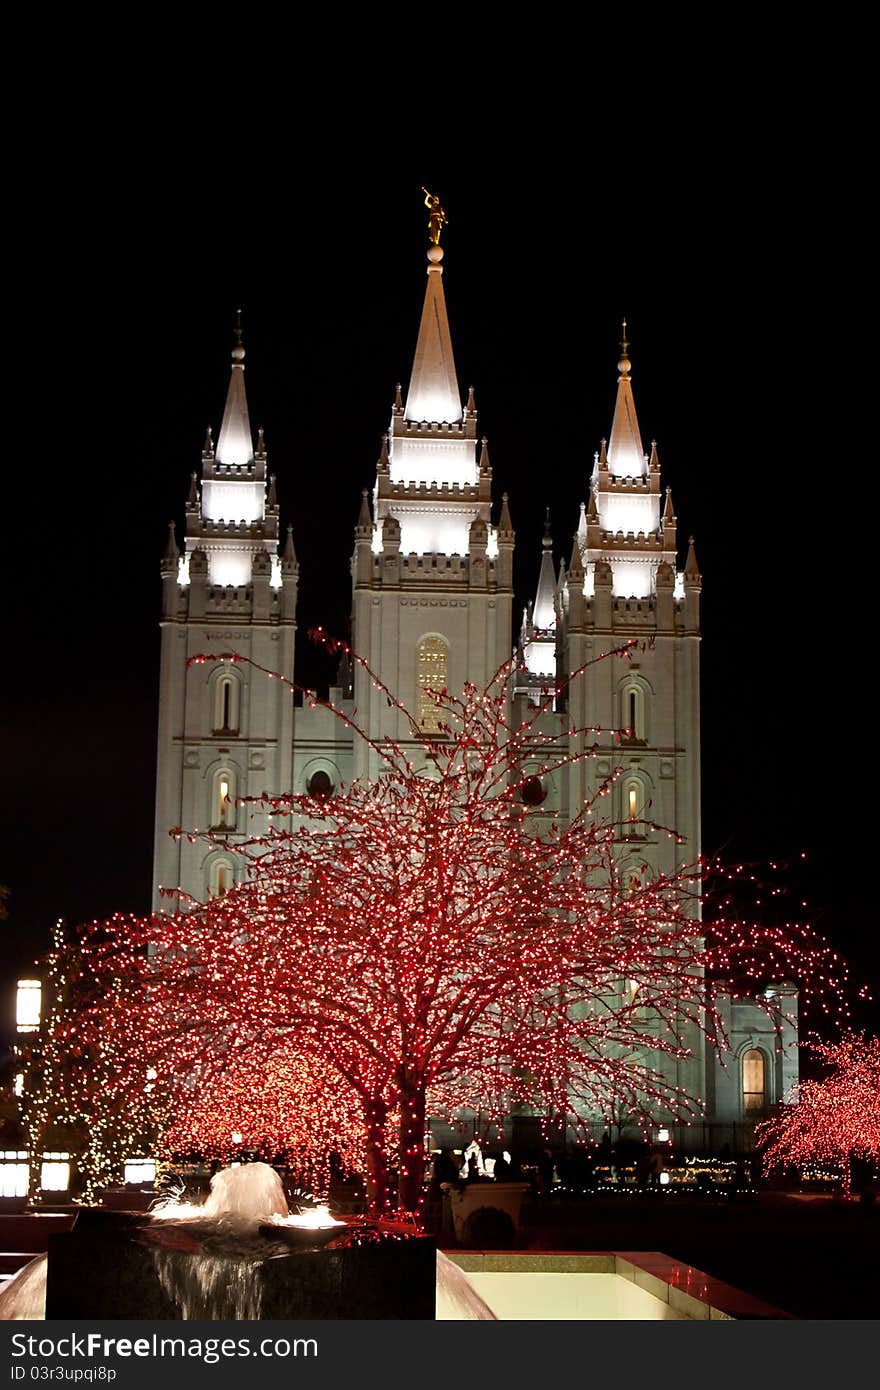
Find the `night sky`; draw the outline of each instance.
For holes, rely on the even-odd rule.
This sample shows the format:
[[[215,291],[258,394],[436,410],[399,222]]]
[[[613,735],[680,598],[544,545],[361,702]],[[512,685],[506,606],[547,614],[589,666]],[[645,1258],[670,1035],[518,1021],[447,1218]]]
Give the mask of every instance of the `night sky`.
[[[362,487],[372,486],[380,434],[387,426],[396,381],[408,382],[425,283],[426,216],[419,184],[440,192],[446,211],[444,282],[461,393],[472,383],[494,470],[495,514],[506,489],[516,532],[517,611],[535,593],[544,507],[550,506],[556,559],[568,556],[595,449],[611,428],[621,315],[628,317],[635,399],[645,448],[654,437],[679,520],[680,566],[692,531],[703,576],[703,847],[763,861],[808,851],[792,887],[862,980],[879,975],[868,865],[852,853],[868,810],[857,777],[858,691],[843,678],[858,640],[859,573],[827,546],[837,521],[824,502],[836,467],[827,426],[837,352],[839,285],[821,267],[822,227],[802,223],[782,186],[762,202],[680,187],[671,175],[647,183],[629,208],[609,189],[596,197],[588,217],[578,212],[570,181],[542,165],[511,184],[443,162],[415,169],[384,159],[338,179],[297,180],[292,213],[254,188],[236,205],[196,187],[148,199],[136,178],[85,170],[74,217],[50,250],[23,225],[11,322],[17,381],[4,517],[8,629],[3,698],[1,881],[12,890],[3,937],[6,970],[20,970],[45,946],[51,921],[147,910],[151,877],[160,614],[159,560],[172,517],[181,536],[186,493],[209,422],[217,435],[224,403],[235,310],[242,306],[251,425],[264,429],[284,527],[292,521],[300,565],[298,677],[317,685],[330,674],[303,634],[317,622],[345,636],[350,604],[349,556]]]

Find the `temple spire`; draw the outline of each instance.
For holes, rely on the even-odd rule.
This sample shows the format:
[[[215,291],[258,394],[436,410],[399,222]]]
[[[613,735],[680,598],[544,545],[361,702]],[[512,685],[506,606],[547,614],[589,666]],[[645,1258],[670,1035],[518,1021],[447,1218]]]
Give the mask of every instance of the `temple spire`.
[[[535,628],[545,630],[553,627],[556,617],[554,598],[556,587],[556,577],[554,567],[552,548],[553,544],[550,532],[550,511],[547,507],[542,546],[542,557],[538,585],[532,615]]]
[[[615,476],[639,477],[645,474],[646,466],[637,418],[630,377],[629,343],[626,336],[626,319],[622,321],[621,355],[618,365],[620,375],[618,381],[617,396],[610,438],[607,448],[607,458],[610,471]]]
[[[442,280],[443,249],[433,242],[428,249],[427,284],[412,373],[404,411],[405,419],[411,422],[459,423],[462,419],[462,407],[456,375]]]
[[[216,448],[216,461],[222,465],[240,465],[250,463],[254,457],[244,380],[244,366],[245,350],[242,342],[241,313],[240,309],[237,314],[230,381],[224,413]]]

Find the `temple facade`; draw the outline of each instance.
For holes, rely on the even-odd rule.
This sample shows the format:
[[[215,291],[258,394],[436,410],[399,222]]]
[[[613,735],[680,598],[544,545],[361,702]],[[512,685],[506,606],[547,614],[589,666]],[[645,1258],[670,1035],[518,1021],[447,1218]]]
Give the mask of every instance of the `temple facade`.
[[[564,675],[634,638],[639,645],[631,661],[602,661],[569,686],[540,717],[534,732],[561,740],[568,724],[618,731],[615,749],[548,774],[546,741],[525,768],[538,816],[564,818],[612,778],[610,818],[619,828],[618,862],[634,883],[695,860],[700,855],[700,575],[692,538],[680,545],[671,490],[663,486],[657,444],[642,445],[625,324],[610,433],[573,485],[571,559],[555,567],[548,523],[541,555],[535,557],[536,587],[514,634],[513,530],[507,493],[497,494],[486,440],[478,434],[474,392],[460,392],[443,289],[443,249],[432,239],[422,314],[408,389],[397,388],[371,491],[362,494],[351,559],[353,648],[430,732],[436,712],[429,690],[485,684],[517,647],[521,660],[512,700],[525,706],[541,700]],[[161,566],[163,600],[153,909],[158,912],[227,891],[244,870],[233,852],[167,833],[173,828],[222,830],[227,845],[266,830],[268,812],[250,798],[295,792],[322,796],[355,778],[376,776],[376,753],[325,708],[295,703],[281,682],[266,679],[256,667],[293,679],[298,575],[294,525],[281,534],[275,476],[269,472],[262,432],[251,434],[245,385],[245,352],[237,329],[226,403],[216,444],[210,431],[190,483],[182,542],[172,524]],[[723,996],[732,1052],[719,1062],[694,1025],[689,1058],[663,1062],[676,1086],[707,1101],[706,1121],[669,1136],[684,1151],[748,1147],[751,1126],[796,1081],[796,991],[783,983],[771,986],[779,1003],[780,1033],[758,1005]],[[342,670],[329,698],[376,740],[412,740],[411,731],[360,666]],[[233,651],[255,664],[191,663],[191,657]]]

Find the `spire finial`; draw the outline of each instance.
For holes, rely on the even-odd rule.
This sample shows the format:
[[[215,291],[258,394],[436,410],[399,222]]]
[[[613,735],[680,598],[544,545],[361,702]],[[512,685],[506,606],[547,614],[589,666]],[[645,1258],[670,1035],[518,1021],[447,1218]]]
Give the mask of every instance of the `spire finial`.
[[[213,455],[214,451],[214,446],[212,436],[212,430],[210,424],[206,430],[206,434],[202,452],[206,455]]]
[[[544,529],[542,544],[543,550],[552,550],[553,544],[551,534],[550,511],[550,507],[547,505],[545,514]]]
[[[621,356],[618,365],[621,376],[628,378],[631,366],[628,354],[629,344],[626,334],[627,324],[625,316],[622,320]]]
[[[240,308],[236,311],[236,323],[234,331],[235,343],[232,352],[232,360],[236,363],[242,363],[245,356],[245,350],[243,345],[241,316],[243,315]]]

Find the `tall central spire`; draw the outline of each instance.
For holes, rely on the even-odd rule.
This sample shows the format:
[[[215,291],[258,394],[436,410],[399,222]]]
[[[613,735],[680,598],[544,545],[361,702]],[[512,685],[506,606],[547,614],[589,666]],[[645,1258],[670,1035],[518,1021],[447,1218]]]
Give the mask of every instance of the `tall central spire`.
[[[244,366],[245,350],[242,342],[241,313],[239,309],[235,331],[235,344],[232,351],[232,362],[230,382],[215,455],[218,465],[245,465],[253,460],[254,455],[244,380]]]
[[[630,378],[631,364],[628,355],[629,344],[626,337],[626,318],[622,323],[621,357],[618,365],[620,373],[614,414],[610,439],[607,450],[607,459],[611,475],[619,477],[641,477],[647,474],[647,463],[643,451]]]
[[[427,285],[412,373],[404,411],[404,420],[415,423],[420,422],[455,424],[461,423],[463,413],[458,388],[442,280],[443,248],[433,244],[428,249]]]

